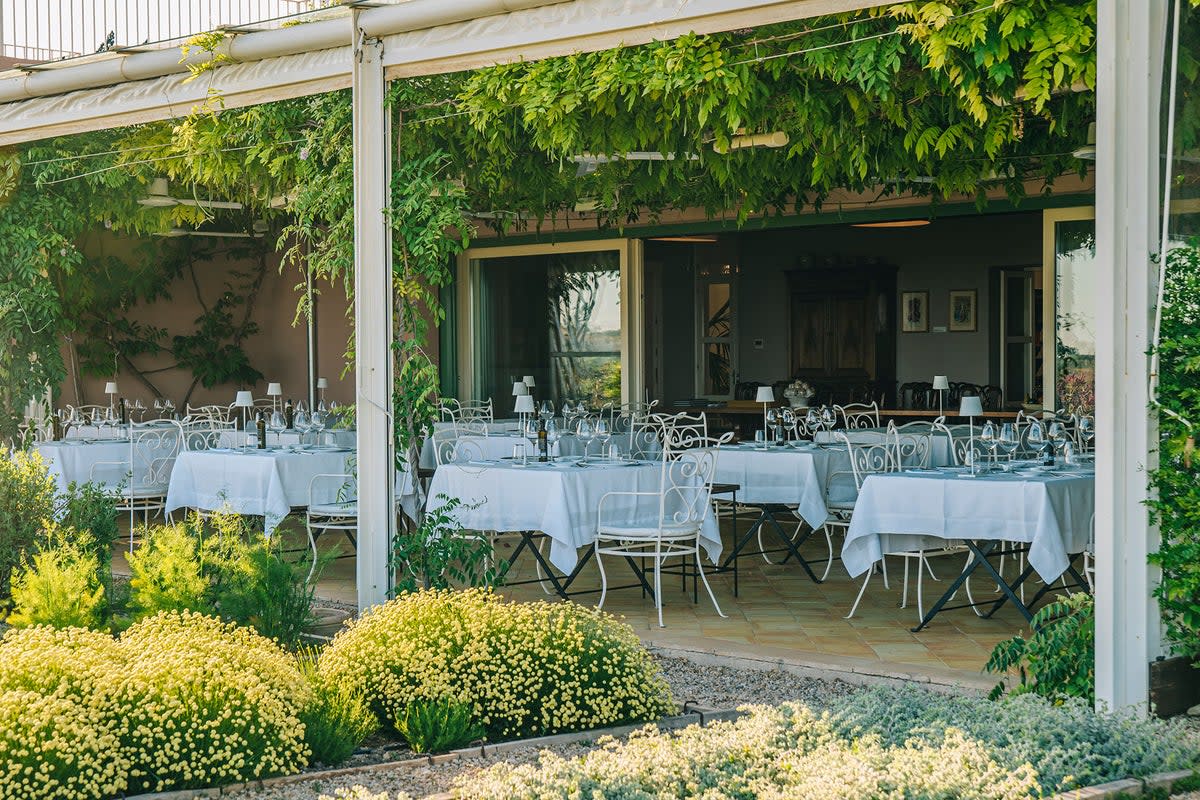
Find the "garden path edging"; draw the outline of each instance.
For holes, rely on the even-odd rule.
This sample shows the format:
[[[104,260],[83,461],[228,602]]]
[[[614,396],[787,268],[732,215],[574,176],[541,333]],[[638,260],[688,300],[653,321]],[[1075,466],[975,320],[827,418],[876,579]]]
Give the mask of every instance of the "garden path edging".
[[[595,740],[605,736],[620,737],[651,724],[664,731],[681,729],[696,724],[703,726],[711,722],[735,720],[745,714],[737,709],[715,709],[685,704],[683,713],[651,722],[631,724],[467,747],[437,755],[425,755],[408,759],[353,767],[310,772],[304,772],[223,786],[191,789],[179,789],[125,796],[123,800],[193,800],[197,798],[213,798],[236,791],[285,785],[313,780],[324,780],[351,775],[406,769],[449,762],[465,756],[490,756],[524,748],[550,746]],[[438,794],[429,798],[453,797],[449,794]]]

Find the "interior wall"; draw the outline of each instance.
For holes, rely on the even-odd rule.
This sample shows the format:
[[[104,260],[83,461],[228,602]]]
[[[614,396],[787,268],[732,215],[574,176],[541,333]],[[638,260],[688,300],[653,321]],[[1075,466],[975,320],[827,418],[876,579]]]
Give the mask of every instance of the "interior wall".
[[[268,382],[280,381],[285,396],[299,400],[307,396],[306,327],[303,318],[293,325],[302,280],[293,268],[281,273],[278,254],[271,254],[251,316],[260,329],[242,344],[251,362],[265,377],[254,386],[242,387],[230,384],[206,388],[197,384],[190,397],[191,405],[231,403],[238,388],[247,388],[264,398]],[[186,271],[168,286],[168,296],[152,303],[135,306],[125,315],[130,321],[166,329],[168,337],[194,332],[196,319],[203,313],[202,302],[211,304],[235,277],[231,271],[248,267],[249,263],[221,257],[196,266],[196,286]],[[354,400],[354,374],[342,375],[346,345],[351,329],[347,303],[341,286],[324,285],[318,300],[318,375],[329,379],[326,398],[344,404]],[[104,383],[116,379],[121,395],[131,401],[138,398],[150,407],[156,393],[123,365],[114,375],[80,376],[77,382],[73,373],[71,348],[64,342],[63,356],[68,372],[58,404],[105,403]],[[160,356],[140,356],[133,359],[162,396],[172,399],[180,408],[193,378],[190,371],[170,368],[174,361],[168,353]],[[128,257],[137,240],[97,233],[81,245],[86,253],[97,256],[106,254]]]
[[[999,358],[991,323],[992,272],[999,267],[1022,267],[1041,264],[1042,212],[1021,212],[935,219],[929,226],[910,228],[859,228],[843,225],[757,231],[738,233],[739,359],[738,381],[772,382],[789,377],[789,301],[786,272],[807,267],[821,269],[840,264],[889,264],[897,267],[897,291],[929,291],[930,332],[897,334],[897,382],[930,381],[935,374],[947,374],[950,379],[985,384],[993,381],[992,362]],[[685,361],[689,372],[688,388],[673,382],[663,387],[666,400],[691,395],[691,366],[694,362],[694,320],[682,329],[693,333],[685,342],[674,325],[676,345],[664,341],[665,371]],[[947,332],[950,290],[971,289],[977,290],[977,329],[973,332]],[[694,318],[694,300],[688,295],[689,314]],[[677,281],[677,297],[683,298],[681,282]]]

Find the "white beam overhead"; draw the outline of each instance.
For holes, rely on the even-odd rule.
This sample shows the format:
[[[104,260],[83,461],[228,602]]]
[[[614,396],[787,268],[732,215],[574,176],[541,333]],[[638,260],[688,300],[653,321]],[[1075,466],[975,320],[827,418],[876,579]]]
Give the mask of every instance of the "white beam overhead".
[[[352,70],[351,23],[348,17],[232,36],[220,51],[230,62],[192,81],[176,50],[130,53],[76,66],[67,65],[36,73],[12,72],[0,77],[0,146],[50,137],[179,117],[204,100],[210,86],[218,88],[228,109],[348,87]],[[534,0],[413,0],[399,5],[356,11],[367,35],[385,40],[384,64],[389,78],[450,72],[522,59],[541,58],[672,38],[688,32],[715,32],[887,5],[890,0]],[[192,55],[190,62],[203,61],[204,55]]]
[[[1150,258],[1159,249],[1156,235],[1160,200],[1159,121],[1167,0],[1100,0],[1098,7],[1096,221],[1096,452],[1095,581],[1096,699],[1099,707],[1148,709],[1149,665],[1159,651],[1159,613],[1151,593],[1155,576],[1146,558],[1158,539],[1143,504],[1148,495],[1146,470],[1153,467],[1151,452],[1153,425],[1148,406],[1149,349],[1154,282]]]

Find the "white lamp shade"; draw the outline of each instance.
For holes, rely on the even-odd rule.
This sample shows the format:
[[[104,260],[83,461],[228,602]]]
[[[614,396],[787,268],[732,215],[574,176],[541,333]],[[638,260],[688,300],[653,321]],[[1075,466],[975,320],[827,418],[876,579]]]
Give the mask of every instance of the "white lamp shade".
[[[756,402],[761,403],[771,403],[776,402],[772,386],[761,386],[757,388]]]
[[[236,395],[234,403],[235,407],[239,407],[244,408],[253,407],[253,399],[251,391],[238,391]]]
[[[522,382],[528,387],[532,388],[536,386],[535,377],[532,375],[525,375]]]
[[[324,389],[328,388],[328,381],[325,377],[321,377],[317,379],[316,388],[320,389]]]
[[[944,375],[935,375],[933,379],[932,388],[936,390],[949,390],[948,378]]]
[[[270,382],[268,386],[266,394],[272,397],[277,397],[282,395],[281,383],[276,382]]]
[[[533,413],[535,410],[533,399],[531,395],[527,394],[517,396],[514,410],[517,413]]]
[[[980,396],[969,395],[962,397],[960,403],[959,416],[968,417],[983,416],[983,410]]]
[[[517,397],[529,395],[529,387],[524,381],[519,381],[513,383],[512,393],[513,397]]]
[[[114,395],[118,393],[118,387],[116,382],[110,381],[106,383],[104,393],[110,395]]]

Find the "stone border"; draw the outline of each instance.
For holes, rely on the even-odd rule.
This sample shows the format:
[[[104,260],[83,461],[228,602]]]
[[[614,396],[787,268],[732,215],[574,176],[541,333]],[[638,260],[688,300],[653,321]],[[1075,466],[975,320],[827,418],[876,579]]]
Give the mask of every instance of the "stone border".
[[[1105,800],[1112,798],[1141,796],[1144,792],[1163,791],[1170,793],[1176,784],[1197,777],[1200,773],[1190,770],[1181,770],[1172,772],[1158,773],[1139,779],[1126,779],[1078,789],[1052,796],[1049,800]]]
[[[126,796],[125,800],[192,800],[196,798],[214,798],[236,791],[285,785],[314,780],[323,780],[357,774],[365,775],[397,769],[407,769],[450,762],[463,757],[492,756],[519,749],[593,741],[605,736],[621,737],[648,725],[655,725],[661,731],[677,730],[696,724],[703,726],[711,722],[735,720],[744,714],[736,709],[713,709],[685,704],[682,713],[651,722],[574,732],[468,747],[442,754],[421,756],[400,761],[385,762],[355,767],[300,773],[217,787],[163,791]],[[444,793],[428,796],[427,800],[453,800],[454,794]]]

